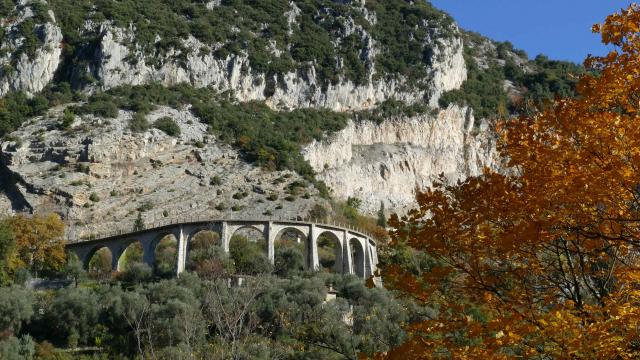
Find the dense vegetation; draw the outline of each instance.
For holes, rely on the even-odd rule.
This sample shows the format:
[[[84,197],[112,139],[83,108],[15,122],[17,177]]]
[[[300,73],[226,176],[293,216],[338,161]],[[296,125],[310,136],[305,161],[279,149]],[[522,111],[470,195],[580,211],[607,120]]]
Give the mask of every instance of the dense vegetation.
[[[77,93],[72,91],[69,83],[58,83],[48,87],[41,93],[31,97],[21,92],[11,92],[0,100],[0,138],[16,129],[28,119],[36,116],[43,115],[48,108],[61,104],[68,103],[75,100],[79,100],[83,97]]]
[[[534,60],[530,61],[522,50],[516,50],[509,42],[495,43],[495,51],[481,51],[480,49],[487,46],[489,41],[478,34],[472,33],[465,33],[465,59],[469,76],[460,89],[447,92],[440,99],[440,106],[447,106],[452,103],[464,104],[473,108],[477,118],[486,118],[503,117],[518,113],[530,113],[556,97],[570,97],[575,95],[575,87],[579,75],[584,72],[582,67],[569,62],[551,60],[542,55],[538,55]],[[509,81],[519,94],[514,96],[509,94],[505,88],[505,81]],[[483,67],[478,64],[477,57],[482,57],[487,64]]]
[[[161,57],[171,49],[178,50],[178,61],[190,51],[213,53],[220,59],[231,55],[248,54],[253,71],[279,76],[289,71],[307,70],[312,63],[324,85],[336,82],[341,77],[360,83],[367,81],[367,74],[372,71],[372,64],[367,58],[368,34],[372,34],[381,50],[377,64],[378,76],[393,76],[401,74],[415,80],[425,78],[432,59],[429,42],[452,35],[452,19],[425,2],[387,1],[368,1],[362,8],[349,2],[345,3],[327,0],[306,0],[294,2],[300,12],[297,17],[288,0],[226,0],[212,6],[207,1],[186,0],[93,1],[50,0],[48,6],[53,10],[62,29],[65,43],[65,58],[68,63],[84,64],[88,61],[99,34],[82,30],[86,21],[100,22],[109,21],[121,28],[134,28],[131,48],[140,49],[147,63],[158,65]],[[201,49],[188,49],[182,41],[192,36],[204,44]],[[35,19],[21,25],[27,38],[37,41],[37,36],[31,33]],[[4,0],[0,9],[2,18],[9,15],[10,1]],[[378,20],[372,23],[366,15],[374,10]],[[81,79],[69,72],[64,76],[75,76],[76,80],[91,81],[91,75]],[[38,13],[46,16],[46,5],[42,4]],[[132,56],[129,61],[136,62],[136,58]]]
[[[0,288],[3,320],[0,326],[9,336],[0,342],[0,354],[4,354],[3,359],[31,359],[35,352],[41,359],[99,358],[131,358],[152,356],[159,359],[194,358],[225,359],[298,359],[302,358],[343,359],[357,359],[359,353],[371,354],[401,343],[405,335],[399,324],[408,319],[406,310],[384,290],[366,288],[360,279],[349,277],[295,277],[287,281],[268,277],[248,279],[243,286],[229,288],[224,280],[205,280],[186,273],[177,280],[163,280],[128,288],[118,284],[92,285],[82,283],[76,288],[39,292],[24,289],[18,286]],[[339,294],[338,299],[325,303],[326,291],[331,282]],[[57,349],[89,348],[82,353],[64,352]],[[40,308],[47,309],[43,312],[33,311]]]
[[[121,272],[111,273],[111,255],[105,247],[94,254],[86,271],[75,255],[69,255],[65,265],[60,257],[51,255],[53,247],[43,248],[39,262],[29,262],[35,231],[41,236],[55,238],[57,252],[62,249],[60,220],[54,215],[33,218],[17,217],[0,221],[0,358],[5,359],[69,359],[146,358],[165,359],[188,358],[233,359],[357,359],[362,354],[372,355],[399,346],[406,336],[401,324],[422,319],[429,313],[427,308],[417,309],[408,301],[394,299],[392,293],[379,288],[367,288],[360,278],[328,272],[309,272],[305,270],[303,248],[291,235],[284,234],[276,244],[275,265],[267,259],[264,241],[242,236],[233,236],[229,254],[223,253],[216,233],[205,231],[196,235],[190,247],[186,273],[174,280],[177,243],[170,237],[163,238],[155,249],[157,264],[152,269],[142,262],[142,248],[136,242],[127,248],[120,262]],[[39,274],[64,287],[33,289],[30,278],[39,268],[48,270]],[[335,261],[335,249],[321,246],[320,263],[330,269]],[[53,243],[45,240],[42,245]]]

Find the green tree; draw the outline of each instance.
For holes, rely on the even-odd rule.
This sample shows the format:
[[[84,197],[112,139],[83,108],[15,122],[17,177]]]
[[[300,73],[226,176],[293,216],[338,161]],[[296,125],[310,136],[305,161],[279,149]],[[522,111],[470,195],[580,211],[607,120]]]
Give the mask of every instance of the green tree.
[[[145,225],[144,221],[142,217],[142,213],[143,212],[139,211],[137,217],[134,222],[133,231],[140,231],[145,229]]]
[[[55,329],[52,335],[52,339],[72,347],[80,345],[94,345],[94,341],[100,330],[99,323],[99,318],[101,311],[100,301],[98,295],[90,289],[84,288],[73,288],[60,290],[52,301],[46,313],[43,318],[44,323],[43,327],[49,329]]]
[[[266,251],[260,243],[252,241],[243,236],[233,236],[230,242],[230,256],[234,263],[237,274],[253,275],[270,273],[273,271],[273,267],[266,254]]]
[[[10,334],[18,333],[21,329],[23,324],[24,323],[30,320],[34,313],[33,311],[34,299],[33,293],[29,290],[15,286],[10,287],[0,287],[0,333],[6,332]]]
[[[0,222],[0,284],[5,283],[9,280],[9,271],[11,267],[11,262],[15,255],[16,245],[15,240],[10,223],[5,220]]]
[[[28,335],[25,335],[19,338],[12,336],[2,340],[0,340],[0,358],[4,360],[28,360],[33,359],[36,352],[36,345],[32,338]]]
[[[380,207],[377,214],[377,225],[383,228],[387,228],[387,218],[386,218],[384,202],[382,200],[380,203]]]
[[[72,108],[66,108],[63,113],[63,115],[58,125],[58,128],[64,130],[69,129],[73,123],[75,119],[75,114]]]
[[[77,287],[79,281],[86,276],[86,273],[82,262],[75,253],[68,253],[67,256],[67,262],[64,271],[65,275],[69,278],[73,280],[75,288]]]
[[[301,272],[304,271],[304,255],[302,250],[295,244],[287,244],[284,246],[276,246],[275,255],[274,273],[281,277],[288,278]]]

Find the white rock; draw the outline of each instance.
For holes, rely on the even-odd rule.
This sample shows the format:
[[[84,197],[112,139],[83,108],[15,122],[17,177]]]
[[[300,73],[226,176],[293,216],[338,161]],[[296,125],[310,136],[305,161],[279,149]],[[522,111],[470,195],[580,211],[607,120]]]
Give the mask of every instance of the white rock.
[[[452,106],[434,116],[426,114],[413,117],[403,117],[386,120],[379,124],[368,121],[350,124],[327,141],[312,143],[305,148],[304,155],[319,176],[334,192],[337,197],[344,199],[350,196],[355,196],[363,200],[363,210],[370,213],[377,211],[382,200],[390,210],[402,212],[415,205],[415,191],[429,188],[441,173],[451,183],[480,174],[485,167],[498,168],[498,161],[493,133],[484,125],[480,126],[481,131],[475,128],[473,115],[465,108]]]

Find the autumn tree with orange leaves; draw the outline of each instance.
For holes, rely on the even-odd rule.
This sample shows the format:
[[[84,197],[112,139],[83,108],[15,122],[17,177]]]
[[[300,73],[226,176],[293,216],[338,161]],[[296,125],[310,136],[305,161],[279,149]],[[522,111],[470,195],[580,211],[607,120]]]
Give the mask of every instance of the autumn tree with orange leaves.
[[[589,57],[585,62],[588,73],[581,77],[575,99],[559,99],[534,116],[502,121],[497,126],[500,153],[508,163],[501,173],[487,172],[456,186],[435,185],[434,189],[418,195],[419,208],[402,218],[392,217],[393,247],[408,246],[432,257],[435,265],[428,271],[410,271],[399,265],[387,266],[383,272],[385,285],[436,309],[432,317],[409,326],[410,338],[403,346],[379,357],[393,359],[444,357],[448,358],[607,359],[629,359],[640,356],[640,6],[632,4],[628,9],[609,16],[603,24],[594,26],[604,43],[615,46],[616,50],[603,57]]]
[[[61,270],[66,260],[64,236],[64,224],[57,214],[39,215],[30,217],[20,214],[8,220],[15,240],[15,252],[10,260],[11,266],[13,269],[21,267],[29,269],[35,275],[44,270],[51,271],[57,271]]]

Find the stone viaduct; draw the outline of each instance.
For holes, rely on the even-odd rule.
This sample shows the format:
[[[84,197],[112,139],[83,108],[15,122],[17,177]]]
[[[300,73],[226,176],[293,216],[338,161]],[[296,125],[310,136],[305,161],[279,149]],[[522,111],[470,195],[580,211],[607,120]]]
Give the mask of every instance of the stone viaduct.
[[[120,231],[87,240],[77,240],[66,245],[67,250],[74,252],[87,268],[92,255],[102,248],[108,248],[112,255],[112,270],[118,271],[120,259],[129,245],[139,242],[143,250],[143,262],[153,267],[155,263],[155,250],[161,239],[172,234],[177,241],[177,275],[185,270],[190,244],[195,235],[202,231],[212,231],[218,233],[223,250],[228,254],[231,237],[242,229],[254,229],[261,233],[267,244],[266,253],[273,264],[278,240],[286,233],[294,233],[304,241],[305,268],[319,271],[318,240],[321,236],[332,241],[336,260],[333,271],[345,274],[354,274],[365,280],[375,273],[378,261],[376,243],[364,233],[344,226],[318,223],[309,221],[285,220],[199,220],[190,219],[153,224],[144,230],[129,232]]]

